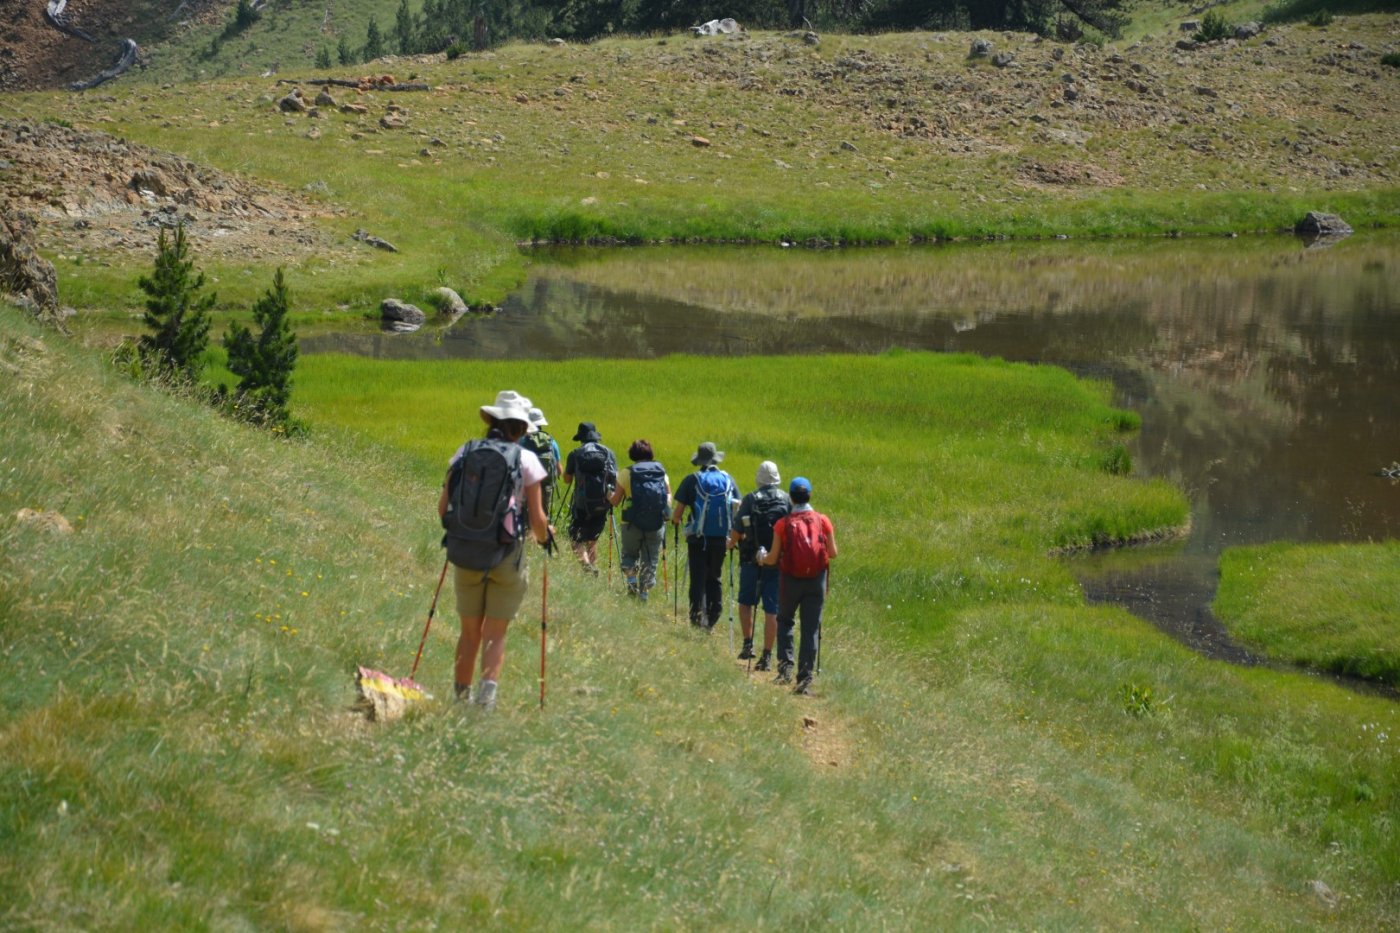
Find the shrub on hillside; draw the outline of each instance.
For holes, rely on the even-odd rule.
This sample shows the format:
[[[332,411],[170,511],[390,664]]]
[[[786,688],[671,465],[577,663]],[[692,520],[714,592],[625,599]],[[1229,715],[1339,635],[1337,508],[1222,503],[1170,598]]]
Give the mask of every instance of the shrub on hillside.
[[[1210,10],[1203,17],[1195,37],[1202,42],[1211,42],[1229,38],[1233,33],[1233,26],[1228,22],[1223,14],[1217,10]]]

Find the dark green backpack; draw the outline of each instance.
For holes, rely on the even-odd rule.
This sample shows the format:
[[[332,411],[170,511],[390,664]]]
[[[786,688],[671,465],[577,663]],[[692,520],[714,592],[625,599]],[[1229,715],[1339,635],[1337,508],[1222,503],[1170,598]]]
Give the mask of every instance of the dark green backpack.
[[[545,470],[546,476],[543,482],[546,489],[553,490],[557,474],[557,460],[554,452],[555,446],[551,435],[542,430],[538,430],[525,436],[521,441],[522,446],[536,455]]]

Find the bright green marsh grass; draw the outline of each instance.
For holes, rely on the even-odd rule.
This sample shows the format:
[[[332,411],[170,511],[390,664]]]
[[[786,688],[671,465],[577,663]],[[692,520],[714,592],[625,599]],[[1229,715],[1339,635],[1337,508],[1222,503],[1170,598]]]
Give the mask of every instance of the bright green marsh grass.
[[[1307,545],[1280,544],[1228,550],[1221,559],[1221,585],[1214,604],[1215,613],[1240,640],[1272,656],[1311,667],[1400,685],[1400,541],[1373,544]]]
[[[1096,520],[1134,531],[1185,514],[1176,493],[1097,471],[1100,448],[1116,438],[1103,389],[1049,369],[924,356],[627,364],[405,367],[307,357],[298,372],[299,413],[319,428],[311,441],[278,442],[188,403],[116,379],[95,354],[37,331],[6,309],[0,324],[0,658],[0,926],[22,929],[243,928],[899,928],[1392,928],[1400,918],[1395,705],[1298,676],[1205,662],[1117,609],[1087,607],[1046,550]],[[801,702],[735,666],[723,637],[695,636],[659,605],[643,613],[559,559],[550,570],[549,708],[535,709],[537,589],[511,632],[500,709],[482,720],[435,700],[399,726],[367,727],[347,714],[354,663],[407,674],[440,560],[432,503],[446,454],[478,426],[474,407],[506,383],[533,394],[561,423],[584,411],[615,445],[646,432],[678,475],[698,439],[716,439],[746,486],[761,455],[811,476],[842,537],[817,698]],[[446,596],[419,675],[439,693],[448,685],[454,625]],[[61,511],[76,531],[54,535],[16,518],[21,507]],[[1151,688],[1152,712],[1125,712],[1124,685]],[[790,427],[762,433],[754,414],[784,412]],[[1309,892],[1316,879],[1340,895],[1333,910]],[[732,384],[707,408],[698,388]],[[893,478],[912,461],[922,482]]]

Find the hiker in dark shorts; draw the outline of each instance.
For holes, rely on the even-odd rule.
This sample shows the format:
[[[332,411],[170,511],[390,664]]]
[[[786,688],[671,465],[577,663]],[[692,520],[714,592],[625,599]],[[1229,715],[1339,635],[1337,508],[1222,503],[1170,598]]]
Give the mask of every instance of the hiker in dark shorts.
[[[671,487],[663,465],[655,460],[653,449],[648,441],[640,439],[633,442],[627,451],[632,464],[620,472],[616,487],[609,498],[610,504],[615,507],[630,499],[622,513],[620,566],[626,581],[628,595],[647,601],[649,592],[653,587],[670,511]]]
[[[792,506],[788,494],[779,487],[780,477],[777,466],[771,461],[762,461],[756,475],[757,490],[744,496],[730,534],[730,546],[738,548],[740,560],[738,598],[741,627],[744,641],[739,660],[754,658],[755,608],[762,604],[764,616],[763,651],[754,667],[760,671],[769,671],[776,636],[780,570],[776,567],[759,566],[758,559],[771,549],[775,522],[790,512]]]
[[[722,613],[722,574],[734,509],[740,499],[738,486],[729,474],[718,467],[725,455],[710,441],[701,444],[691,462],[699,470],[685,477],[675,494],[676,507],[672,515],[673,524],[680,525],[688,509],[690,515],[686,525],[689,577],[689,617],[692,625],[712,630]]]
[[[768,566],[778,566],[781,570],[777,640],[779,667],[776,683],[791,683],[794,621],[800,609],[801,624],[795,693],[806,694],[811,688],[820,637],[829,561],[837,555],[833,526],[828,517],[811,509],[811,483],[800,476],[789,485],[789,494],[793,504],[792,512],[777,522],[774,529],[773,548],[762,562]]]
[[[581,422],[573,438],[581,444],[568,454],[562,478],[565,484],[573,487],[569,532],[573,550],[585,571],[597,576],[597,542],[606,527],[610,513],[608,496],[616,481],[617,465],[613,452],[601,443],[601,436],[592,422]]]

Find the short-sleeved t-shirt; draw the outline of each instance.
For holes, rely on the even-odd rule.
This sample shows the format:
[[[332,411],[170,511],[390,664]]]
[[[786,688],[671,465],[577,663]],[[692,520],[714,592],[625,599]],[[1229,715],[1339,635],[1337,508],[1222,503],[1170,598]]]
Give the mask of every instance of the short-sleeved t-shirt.
[[[699,472],[693,472],[684,477],[674,495],[675,502],[691,509],[686,526],[686,534],[693,535],[699,533],[698,524],[699,517],[696,503],[698,496]],[[742,500],[737,484],[729,474],[715,466],[706,466],[705,470],[717,470],[729,479],[729,493],[728,498],[730,507]]]
[[[789,518],[803,512],[810,512],[818,518],[822,535],[829,541],[834,535],[832,523],[826,515],[816,512],[808,505],[794,507],[793,512],[777,521],[774,526],[774,534],[775,542],[781,539],[783,543],[783,548],[779,560],[780,569],[789,573],[789,551],[787,544],[786,532]]]
[[[529,516],[525,513],[524,496],[524,488],[538,484],[546,478],[546,470],[535,453],[522,447],[520,453],[520,479],[514,491],[514,497],[528,526]],[[455,467],[464,454],[467,444],[463,443],[449,461],[449,472]],[[507,529],[512,535],[516,533],[511,516],[508,514],[506,519]]]
[[[617,487],[623,491],[625,497],[630,498],[631,496],[630,480],[631,476],[631,466],[622,469],[617,478]],[[669,476],[663,473],[663,477],[667,490],[671,488]]]

